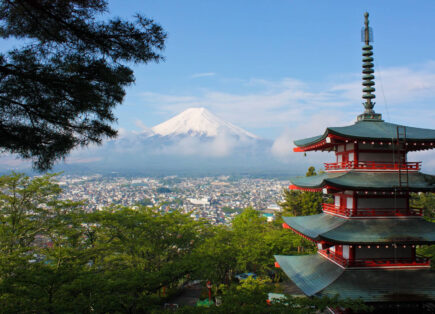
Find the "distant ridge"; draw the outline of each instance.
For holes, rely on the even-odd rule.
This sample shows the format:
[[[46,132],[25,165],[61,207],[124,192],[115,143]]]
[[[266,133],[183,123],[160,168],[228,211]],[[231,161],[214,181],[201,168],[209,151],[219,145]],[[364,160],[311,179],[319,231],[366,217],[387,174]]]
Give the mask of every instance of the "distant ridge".
[[[221,134],[236,136],[242,138],[259,139],[259,137],[216,116],[205,108],[190,108],[170,119],[152,128],[152,131],[156,134],[163,136],[170,136],[183,135],[200,136],[215,137]]]

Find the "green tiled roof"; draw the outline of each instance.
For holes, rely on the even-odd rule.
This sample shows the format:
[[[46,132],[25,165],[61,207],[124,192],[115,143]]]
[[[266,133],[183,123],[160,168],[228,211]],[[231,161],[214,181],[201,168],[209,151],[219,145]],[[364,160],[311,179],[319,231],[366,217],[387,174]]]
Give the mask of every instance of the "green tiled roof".
[[[366,302],[384,302],[399,301],[403,302],[414,301],[435,301],[435,272],[429,269],[419,270],[392,270],[370,269],[344,269],[326,259],[318,254],[314,255],[300,256],[275,256],[280,267],[286,274],[307,296],[311,296],[315,295],[320,296],[326,295],[331,297],[337,294],[342,298],[349,298],[356,299],[361,298]]]
[[[311,296],[325,288],[333,282],[343,273],[344,269],[328,261],[320,256],[318,253],[314,255],[296,256],[288,256],[276,255],[275,258],[281,268],[286,274],[306,295]]]
[[[322,135],[294,141],[294,144],[299,147],[305,147],[318,142],[326,138],[328,134],[332,134],[352,139],[384,140],[386,141],[398,138],[397,137],[397,126],[400,125],[379,121],[359,121],[352,125],[343,127],[328,127],[323,135]],[[412,141],[435,141],[435,130],[431,129],[426,129],[406,126],[406,139]]]
[[[365,172],[350,171],[348,172],[338,172],[326,173],[319,175],[307,177],[296,177],[290,179],[291,183],[299,187],[306,188],[321,188],[327,185],[341,188],[356,189],[379,190],[392,190],[399,185],[399,173]],[[408,187],[411,191],[435,191],[435,176],[425,174],[418,172],[413,173],[409,173],[408,178],[409,178]]]
[[[340,226],[344,223],[349,220],[331,215],[323,214],[324,213],[320,214],[308,216],[283,217],[284,222],[292,228],[314,240],[321,240],[321,235],[326,232],[330,231]]]
[[[338,243],[359,243],[363,244],[380,243],[430,243],[435,243],[435,224],[427,221],[421,218],[415,218],[363,219],[346,219],[323,213],[319,215],[291,217],[283,217],[284,221],[292,228],[305,235],[317,241],[323,240]]]
[[[341,298],[349,298],[354,299],[361,298],[366,302],[401,302],[424,301],[435,301],[435,272],[429,269],[421,270],[374,270],[347,270],[334,282],[325,289],[321,291],[321,295],[333,296],[339,294]]]

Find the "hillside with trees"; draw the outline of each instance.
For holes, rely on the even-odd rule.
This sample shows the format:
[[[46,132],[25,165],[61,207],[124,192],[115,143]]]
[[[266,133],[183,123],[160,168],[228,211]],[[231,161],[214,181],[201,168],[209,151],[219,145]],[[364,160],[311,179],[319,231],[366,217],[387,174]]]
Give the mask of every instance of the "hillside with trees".
[[[270,310],[270,306],[282,307],[283,304],[266,305],[267,292],[278,291],[276,284],[283,278],[280,270],[275,268],[273,254],[298,254],[298,246],[306,246],[306,252],[313,251],[313,246],[281,227],[279,223],[269,223],[253,209],[247,209],[235,218],[232,227],[213,226],[205,221],[195,221],[188,216],[177,212],[163,214],[156,208],[140,207],[136,209],[120,207],[110,207],[94,213],[87,213],[82,210],[83,203],[58,200],[61,190],[51,175],[32,178],[14,173],[0,178],[0,267],[0,307],[2,313],[23,312],[54,313],[66,312],[95,313],[125,312],[129,313],[161,311],[163,305],[187,283],[197,279],[203,284],[209,280],[212,286],[213,296],[220,295],[222,299],[222,307],[210,307],[211,312],[229,313],[229,307],[234,312],[248,312],[258,307],[259,312]],[[298,304],[299,308],[321,308],[327,304],[343,302],[336,300],[288,299],[286,304]],[[236,273],[254,272],[259,278],[240,283],[235,278]],[[195,312],[196,308],[182,308],[181,312]]]

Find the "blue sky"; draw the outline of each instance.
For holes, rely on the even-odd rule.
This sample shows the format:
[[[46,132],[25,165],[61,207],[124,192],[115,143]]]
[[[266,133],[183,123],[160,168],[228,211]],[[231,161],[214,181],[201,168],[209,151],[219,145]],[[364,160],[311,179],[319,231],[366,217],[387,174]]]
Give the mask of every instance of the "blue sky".
[[[274,154],[290,162],[298,158],[291,151],[292,140],[322,134],[326,127],[352,124],[363,110],[361,95],[361,29],[364,23],[364,12],[370,12],[370,25],[373,29],[376,85],[376,111],[382,113],[385,121],[427,128],[435,128],[435,43],[433,34],[435,29],[435,0],[408,1],[392,0],[348,1],[280,0],[268,1],[244,0],[162,0],[158,1],[110,0],[108,16],[118,16],[127,20],[139,12],[161,24],[168,34],[164,55],[166,60],[158,64],[132,65],[137,82],[128,89],[124,103],[115,110],[120,135],[134,135],[166,120],[190,107],[205,107],[218,116],[257,135],[274,141]],[[435,152],[419,152],[419,157],[410,156],[410,160],[423,160],[427,170],[435,169]],[[310,158],[323,160],[326,154],[319,154]]]
[[[120,0],[110,2],[110,14],[126,18],[140,12],[160,23],[169,34],[164,53],[166,61],[162,63],[135,66],[136,84],[128,89],[124,104],[117,108],[118,126],[124,132],[153,126],[192,106],[204,106],[221,117],[262,137],[274,139],[285,134],[289,137],[311,136],[323,130],[326,126],[351,124],[361,110],[361,45],[360,34],[365,10],[370,13],[370,24],[374,31],[374,47],[377,103],[375,110],[382,113],[387,121],[430,128],[434,128],[435,78],[435,44],[433,40],[435,1],[284,1],[198,1],[146,1]]]

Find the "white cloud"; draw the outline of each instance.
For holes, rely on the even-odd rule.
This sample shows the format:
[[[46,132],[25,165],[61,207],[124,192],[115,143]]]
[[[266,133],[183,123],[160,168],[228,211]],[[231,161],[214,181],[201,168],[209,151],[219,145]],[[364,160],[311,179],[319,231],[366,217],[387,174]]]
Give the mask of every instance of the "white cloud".
[[[408,154],[408,160],[411,161],[421,161],[422,163],[422,171],[427,173],[431,173],[432,174],[435,170],[435,150],[425,150],[427,151],[423,151],[413,152]]]
[[[190,78],[194,78],[209,77],[214,76],[217,74],[213,72],[206,72],[204,73],[197,73],[190,76]]]
[[[97,162],[102,160],[102,157],[84,157],[86,158],[78,157],[69,157],[71,158],[66,158],[65,161],[66,164],[81,164]]]
[[[135,124],[141,131],[146,132],[151,132],[151,129],[144,124],[141,120],[137,119],[135,120]]]
[[[190,107],[206,107],[223,118],[246,129],[277,127],[283,128],[290,127],[295,130],[301,127],[314,116],[322,113],[321,123],[330,116],[338,116],[337,122],[343,121],[355,121],[357,115],[363,111],[362,100],[362,90],[360,75],[351,73],[345,75],[341,75],[333,81],[309,83],[293,78],[285,78],[274,81],[255,78],[238,82],[239,92],[227,92],[223,90],[202,90],[189,95],[161,94],[149,92],[143,93],[144,102],[160,111],[166,112],[167,116],[176,114]],[[435,100],[435,62],[429,62],[419,66],[386,68],[376,72],[376,111],[383,113],[385,119],[395,122],[428,127],[433,126],[434,115],[433,104]]]
[[[272,128],[283,131],[275,140],[271,152],[277,158],[291,162],[315,162],[325,159],[326,154],[310,154],[310,160],[303,158],[303,154],[292,153],[293,140],[322,134],[326,127],[348,125],[354,122],[357,114],[363,112],[360,74],[349,73],[324,82],[307,82],[293,78],[283,78],[279,80],[269,80],[254,78],[246,80],[233,80],[238,92],[230,92],[220,89],[203,89],[196,93],[187,91],[169,94],[149,92],[142,92],[143,101],[150,108],[165,113],[168,118],[190,107],[206,107],[224,119],[246,129],[265,129]],[[388,121],[429,128],[433,128],[435,117],[435,61],[415,66],[386,68],[376,72],[376,111],[383,113],[384,118]],[[118,140],[112,143],[110,147],[89,147],[72,153],[66,162],[95,162],[102,152],[108,156],[112,153],[118,154],[127,153],[144,153],[141,143],[141,137],[146,137],[150,129],[141,121],[136,119],[135,124],[142,132],[137,132],[120,129]],[[152,154],[173,154],[211,156],[226,156],[232,153],[237,145],[231,138],[224,135],[212,141],[203,143],[193,139],[182,140],[177,143],[164,146],[149,148]],[[435,152],[422,152],[411,156],[409,160],[423,159],[425,171],[435,169]],[[0,164],[11,167],[20,165],[20,160],[13,158],[1,158]],[[212,72],[195,74],[191,77],[203,77],[216,75]]]
[[[14,170],[19,171],[31,167],[31,161],[29,160],[25,160],[21,159],[18,155],[13,154],[9,154],[3,153],[4,154],[0,154],[0,166],[2,169],[7,168],[11,170]]]
[[[218,136],[210,140],[204,140],[194,137],[187,137],[183,138],[178,141],[168,143],[159,147],[157,147],[150,153],[155,154],[191,156],[212,157],[223,157],[231,155],[234,148],[243,143],[233,137],[223,134],[219,134]]]

